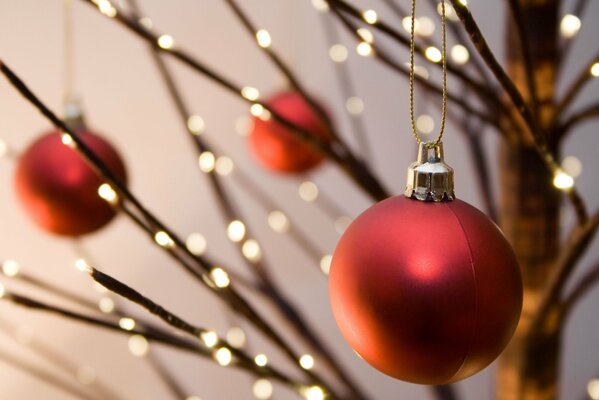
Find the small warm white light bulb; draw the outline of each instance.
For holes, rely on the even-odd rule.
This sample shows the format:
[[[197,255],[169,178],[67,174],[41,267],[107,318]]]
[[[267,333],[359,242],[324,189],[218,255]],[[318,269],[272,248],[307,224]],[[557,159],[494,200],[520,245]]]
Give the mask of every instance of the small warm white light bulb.
[[[99,0],[94,2],[97,4],[99,10],[102,14],[107,16],[111,18],[113,18],[117,13],[116,9],[113,7],[109,0]]]
[[[418,18],[415,27],[416,32],[419,36],[428,37],[434,33],[435,29],[435,24],[431,18],[425,16]]]
[[[321,270],[325,275],[329,275],[331,265],[332,257],[331,255],[326,255],[322,257],[320,261],[320,266]]]
[[[107,297],[104,297],[99,300],[98,306],[100,310],[104,313],[109,314],[113,312],[115,308],[115,304],[113,300],[112,299]]]
[[[570,189],[574,186],[574,179],[569,175],[563,171],[562,170],[558,170],[558,172],[554,175],[553,184],[558,189],[566,191]]]
[[[222,367],[227,366],[231,363],[232,359],[232,354],[230,350],[224,347],[221,347],[223,348],[219,348],[214,354],[214,357],[219,364],[219,365],[224,366]]]
[[[232,159],[230,157],[226,156],[220,156],[216,159],[215,168],[216,173],[222,176],[226,176],[232,173],[234,169],[234,163]]]
[[[311,202],[317,199],[319,192],[317,185],[313,182],[309,181],[304,181],[306,182],[301,183],[299,187],[299,195],[301,199],[307,202]]]
[[[221,288],[225,288],[229,286],[230,284],[230,278],[227,272],[221,268],[220,267],[216,267],[211,270],[210,275],[216,287]]]
[[[201,116],[197,115],[190,115],[187,121],[187,126],[190,132],[195,135],[199,135],[203,133],[205,129],[205,122],[204,120]]]
[[[364,41],[362,41],[357,45],[356,50],[359,55],[362,56],[366,57],[374,55],[374,51],[371,45],[371,44],[368,43]]]
[[[62,133],[61,138],[61,140],[62,144],[73,149],[77,147],[76,143],[73,139],[71,135],[67,133]]]
[[[213,171],[215,167],[216,160],[215,156],[212,152],[208,151],[204,151],[199,155],[198,159],[198,163],[199,167],[202,172],[209,173]]]
[[[290,226],[289,220],[283,212],[278,210],[273,210],[275,211],[270,212],[268,216],[268,224],[275,232],[279,233],[283,233],[287,232]]]
[[[6,291],[4,286],[1,282],[0,285],[0,298],[4,297],[6,293]]]
[[[446,18],[450,20],[451,21],[456,21],[460,20],[452,5],[445,1],[445,12]],[[439,2],[437,6],[437,11],[440,16],[443,14],[442,9],[442,2]]]
[[[369,9],[370,10],[366,10],[362,13],[362,17],[365,22],[369,24],[375,24],[378,20],[378,16],[375,10]]]
[[[164,231],[159,231],[155,233],[154,239],[157,244],[162,247],[168,248],[172,248],[175,244],[171,237],[170,238],[169,234]]]
[[[299,360],[299,363],[302,368],[306,370],[311,370],[314,366],[315,362],[313,357],[308,354],[304,354],[306,355],[301,356]]]
[[[167,34],[163,34],[158,38],[157,42],[159,47],[166,50],[171,49],[174,45],[174,41],[173,37]]]
[[[599,62],[595,62],[590,69],[590,71],[591,75],[595,77],[599,77]]]
[[[346,100],[346,108],[349,113],[353,115],[357,115],[361,114],[364,110],[364,103],[362,99],[358,97],[354,96],[350,97]]]
[[[451,48],[451,57],[454,62],[461,65],[465,64],[469,61],[470,55],[468,50],[465,46],[459,44],[455,45]]]
[[[252,391],[255,397],[260,400],[266,400],[270,399],[273,393],[273,385],[269,380],[265,379],[260,379],[253,383]]]
[[[568,156],[563,159],[561,165],[562,168],[566,173],[576,179],[582,172],[583,167],[581,161],[577,157],[573,156]]]
[[[253,239],[250,239],[245,241],[242,247],[242,252],[245,257],[252,262],[256,262],[260,260],[262,255],[261,247],[257,241]]]
[[[17,275],[20,271],[20,266],[18,262],[14,260],[8,259],[9,260],[5,260],[2,264],[2,270],[4,275],[8,277],[13,277]]]
[[[257,366],[262,367],[266,366],[268,362],[268,359],[266,355],[264,354],[257,354],[259,355],[255,356],[254,361]]]
[[[204,345],[210,348],[214,347],[218,342],[218,335],[213,331],[205,331],[200,334],[201,341],[202,340],[204,344]]]
[[[138,357],[142,357],[148,354],[149,350],[149,344],[146,338],[141,335],[137,334],[130,337],[128,343],[128,347],[131,354]]]
[[[312,386],[305,389],[305,396],[306,400],[324,400],[325,396],[324,391],[318,386]]]
[[[119,321],[119,325],[121,329],[129,331],[133,330],[135,328],[136,324],[135,320],[129,317],[121,317]]]
[[[312,4],[315,9],[321,12],[324,12],[329,10],[329,6],[326,0],[312,0]]]
[[[207,242],[205,238],[202,234],[198,233],[193,233],[188,236],[186,242],[186,246],[189,251],[193,254],[197,256],[202,255],[206,250],[207,246]]]
[[[362,38],[362,40],[370,44],[374,43],[374,36],[372,32],[369,29],[365,28],[361,28],[357,29],[357,31],[358,35]]]
[[[248,100],[253,101],[258,100],[260,94],[257,88],[247,86],[243,88],[242,88],[241,92],[242,96]]]
[[[431,47],[426,48],[425,53],[426,58],[433,62],[437,63],[441,61],[442,59],[442,55],[441,51],[437,48],[433,46],[429,46]]]
[[[4,140],[0,139],[0,158],[4,157],[5,156],[9,153],[9,149],[8,145]]]
[[[560,25],[560,31],[562,35],[566,38],[571,38],[577,35],[581,27],[581,22],[580,18],[574,15],[570,14],[566,14],[562,19]]]
[[[92,267],[89,265],[85,259],[80,258],[75,261],[75,266],[79,271],[88,273],[92,273],[93,271]]]
[[[599,379],[593,379],[587,384],[587,389],[589,396],[592,400],[599,400]]]
[[[226,336],[227,341],[232,347],[237,348],[241,348],[245,345],[246,341],[246,335],[244,330],[240,327],[232,327],[227,331]]]
[[[148,30],[151,30],[153,27],[153,21],[148,17],[143,17],[139,19],[139,24],[141,25]]]
[[[416,127],[418,131],[419,132],[426,135],[432,133],[434,129],[435,125],[434,119],[429,115],[425,114],[419,116],[416,120]]]
[[[227,228],[227,235],[230,240],[234,242],[240,242],[245,237],[246,231],[245,225],[242,221],[236,220],[232,220],[229,224]]]
[[[271,37],[268,31],[264,29],[261,29],[256,32],[256,39],[260,47],[265,48],[266,48],[270,46],[272,42]]]
[[[346,47],[344,45],[340,44],[335,44],[329,48],[329,56],[331,60],[337,63],[340,63],[346,61],[348,57],[348,51]]]
[[[118,201],[118,195],[115,190],[111,187],[111,185],[107,183],[104,183],[99,186],[98,190],[98,194],[102,199],[111,204],[116,204]]]

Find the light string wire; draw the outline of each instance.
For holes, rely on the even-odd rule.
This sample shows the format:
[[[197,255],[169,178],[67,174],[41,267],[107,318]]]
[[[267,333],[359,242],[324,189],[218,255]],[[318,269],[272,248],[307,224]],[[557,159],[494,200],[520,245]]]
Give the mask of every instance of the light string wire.
[[[442,52],[441,56],[442,68],[442,112],[440,128],[437,138],[433,141],[425,143],[427,148],[432,148],[438,145],[442,140],[445,129],[447,110],[447,71],[446,48],[446,5],[444,0],[441,0],[442,43]],[[414,61],[415,51],[415,26],[416,0],[412,0],[411,5],[410,47],[410,118],[412,133],[419,146],[423,142],[419,135],[415,121],[414,91],[415,93],[415,65]]]

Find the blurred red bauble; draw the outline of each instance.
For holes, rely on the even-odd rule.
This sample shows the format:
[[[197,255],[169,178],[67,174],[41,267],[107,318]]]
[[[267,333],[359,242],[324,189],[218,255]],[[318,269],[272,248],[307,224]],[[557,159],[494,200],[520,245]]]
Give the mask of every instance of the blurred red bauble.
[[[38,226],[51,233],[68,236],[78,236],[93,232],[107,224],[116,215],[110,205],[98,195],[98,188],[103,182],[76,151],[61,142],[61,134],[55,130],[44,135],[31,144],[18,161],[15,179],[15,187],[18,198],[28,214]],[[113,147],[107,141],[88,131],[77,132],[81,139],[110,169],[119,179],[126,180],[126,173],[123,161]]]
[[[353,349],[370,364],[384,373],[401,380],[423,384],[446,384],[466,378],[486,367],[504,350],[517,325],[522,307],[522,283],[517,260],[509,244],[495,224],[477,209],[462,201],[424,202],[397,196],[378,203],[359,216],[345,232],[334,253],[329,280],[330,296],[333,312],[340,330]]]
[[[286,127],[276,122],[272,118],[265,121],[257,117],[253,117],[253,126],[249,139],[250,149],[254,157],[262,166],[273,171],[289,173],[301,173],[315,167],[322,162],[323,157],[319,152],[300,140]],[[326,127],[302,96],[296,92],[288,91],[276,95],[265,101],[267,105],[287,119],[304,128],[324,140],[330,140],[330,136]]]

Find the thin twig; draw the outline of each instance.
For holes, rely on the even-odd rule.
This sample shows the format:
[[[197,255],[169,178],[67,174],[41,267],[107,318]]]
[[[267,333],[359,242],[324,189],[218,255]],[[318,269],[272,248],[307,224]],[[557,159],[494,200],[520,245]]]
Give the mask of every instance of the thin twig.
[[[496,127],[500,126],[496,115],[491,116],[470,106],[461,96],[448,92],[447,97],[450,101],[452,105],[457,105],[461,107],[463,111],[469,113],[486,122]],[[404,76],[409,76],[410,72],[409,67],[398,63],[391,58],[385,51],[375,44],[370,44],[374,52],[374,57],[388,67]],[[356,26],[343,14],[334,8],[331,8],[332,11],[353,35],[357,41],[362,41],[361,37],[356,31]],[[442,89],[428,80],[428,79],[416,74],[414,79],[423,88],[438,95],[442,95]]]
[[[559,139],[563,139],[575,126],[590,119],[599,117],[599,102],[595,102],[597,103],[592,104],[581,110],[576,112],[569,117],[557,130],[559,137]]]
[[[80,399],[87,400],[98,400],[99,398],[92,395],[69,382],[63,378],[52,372],[48,369],[38,366],[19,358],[4,352],[0,350],[0,359],[15,368],[21,370],[30,375],[44,382],[65,393]]]
[[[593,287],[599,283],[599,262],[595,262],[591,267],[589,271],[581,278],[568,295],[563,302],[564,312],[565,315],[570,315],[570,312],[579,301],[590,291]]]
[[[539,126],[533,112],[526,102],[516,86],[499,63],[492,52],[467,6],[463,4],[460,0],[451,0],[451,3],[469,35],[472,42],[487,65],[510,98],[516,109],[525,122],[532,135],[535,149],[552,173],[557,172],[560,168],[549,148],[546,138]],[[567,192],[567,196],[575,210],[579,223],[584,223],[588,217],[585,205],[577,190],[574,188]]]
[[[563,113],[571,104],[580,92],[584,87],[593,77],[590,71],[592,67],[595,63],[599,62],[599,53],[597,53],[591,60],[588,64],[585,65],[576,78],[566,91],[566,93],[563,98],[558,104],[555,111],[555,116],[556,120],[561,117]]]
[[[509,4],[514,23],[519,40],[522,56],[527,85],[533,112],[538,116],[539,109],[538,98],[536,86],[535,77],[533,70],[533,62],[530,41],[526,29],[522,9],[518,0],[509,0]]]

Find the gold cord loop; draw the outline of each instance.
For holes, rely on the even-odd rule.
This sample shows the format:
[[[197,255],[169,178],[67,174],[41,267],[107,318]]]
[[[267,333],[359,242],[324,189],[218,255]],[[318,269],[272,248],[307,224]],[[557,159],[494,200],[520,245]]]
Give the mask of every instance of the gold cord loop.
[[[447,79],[446,56],[446,5],[444,0],[441,0],[442,41],[442,54],[441,58],[442,64],[442,113],[440,129],[438,136],[434,141],[426,143],[426,148],[432,148],[438,145],[441,141],[445,130],[447,105]],[[410,113],[412,133],[416,141],[419,145],[423,142],[418,133],[415,120],[414,93],[415,71],[414,59],[415,47],[415,24],[416,0],[412,0],[411,5],[411,15],[410,58]]]

